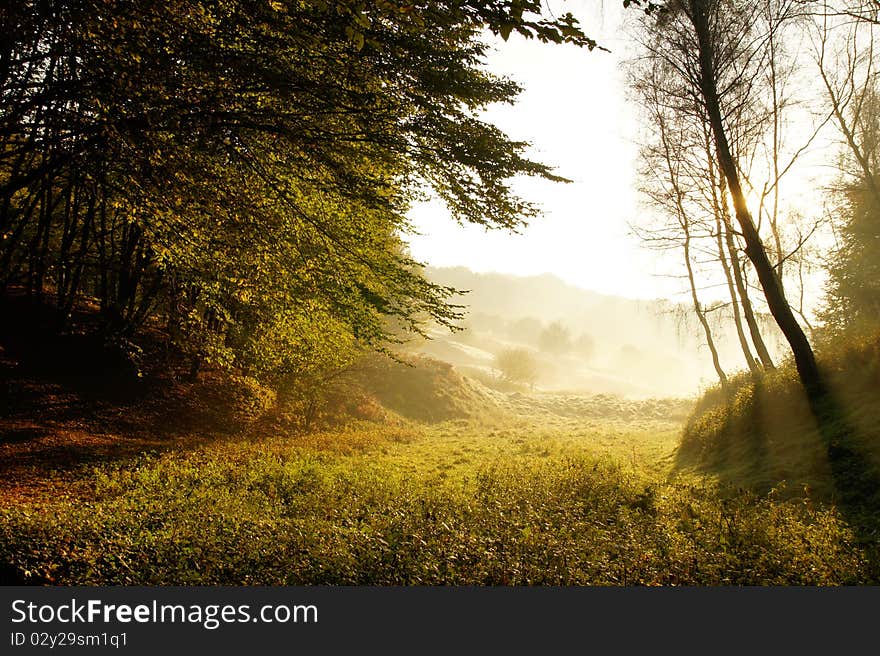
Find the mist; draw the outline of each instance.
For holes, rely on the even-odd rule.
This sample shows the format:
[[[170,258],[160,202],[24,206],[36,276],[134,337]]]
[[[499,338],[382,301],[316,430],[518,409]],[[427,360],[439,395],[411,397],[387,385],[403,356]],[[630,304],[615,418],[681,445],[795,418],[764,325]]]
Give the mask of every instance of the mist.
[[[457,332],[435,326],[429,333],[430,339],[410,343],[410,349],[452,364],[461,372],[489,386],[511,387],[498,367],[497,356],[510,351],[527,352],[534,361],[535,375],[529,387],[544,391],[618,395],[628,398],[691,397],[718,381],[693,311],[688,306],[663,299],[641,300],[603,294],[574,286],[551,274],[536,276],[516,276],[500,273],[476,273],[464,267],[428,268],[424,271],[431,281],[463,291],[455,300],[466,312]],[[723,366],[731,370],[743,368],[742,354],[725,307],[720,306],[712,313],[713,331]],[[778,357],[783,348],[778,336],[764,320],[773,356]]]

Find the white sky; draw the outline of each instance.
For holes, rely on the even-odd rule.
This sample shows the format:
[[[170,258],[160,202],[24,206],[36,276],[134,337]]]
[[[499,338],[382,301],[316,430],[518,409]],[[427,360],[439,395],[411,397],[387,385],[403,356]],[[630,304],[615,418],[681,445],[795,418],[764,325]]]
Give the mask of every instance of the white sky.
[[[550,165],[573,182],[567,185],[528,179],[514,185],[518,192],[541,207],[543,213],[518,235],[469,225],[461,226],[451,220],[441,202],[420,204],[408,214],[419,234],[409,240],[414,259],[436,266],[465,266],[478,272],[493,271],[523,275],[550,273],[579,286],[605,293],[636,298],[669,297],[681,291],[681,282],[659,275],[668,272],[655,253],[641,247],[637,238],[629,234],[628,222],[635,222],[640,211],[635,190],[636,124],[635,109],[627,101],[621,65],[624,47],[619,28],[622,11],[620,1],[582,0],[578,2],[555,2],[552,7],[578,15],[586,33],[611,49],[612,53],[545,44],[512,36],[506,43],[499,39],[488,60],[488,69],[517,81],[525,88],[514,106],[500,105],[492,108],[483,116],[514,138],[534,144],[529,156]]]

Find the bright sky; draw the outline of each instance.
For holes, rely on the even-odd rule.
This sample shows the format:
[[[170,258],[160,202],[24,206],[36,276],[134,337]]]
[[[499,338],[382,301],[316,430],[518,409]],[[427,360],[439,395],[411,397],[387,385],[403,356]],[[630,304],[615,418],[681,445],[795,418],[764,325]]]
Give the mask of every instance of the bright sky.
[[[514,106],[493,106],[484,117],[514,138],[532,143],[531,157],[550,165],[574,183],[564,185],[525,179],[514,187],[526,198],[539,204],[544,213],[518,235],[454,223],[440,202],[418,205],[409,215],[419,233],[409,241],[414,258],[434,266],[465,266],[478,272],[493,271],[523,275],[550,273],[579,286],[605,293],[636,298],[669,297],[681,291],[681,282],[659,275],[668,271],[655,254],[641,247],[637,238],[629,234],[628,223],[637,221],[639,209],[635,188],[636,120],[634,108],[627,101],[621,64],[624,40],[620,34],[621,2],[593,0],[555,2],[552,7],[578,15],[586,32],[613,52],[586,51],[570,46],[546,45],[513,36],[506,43],[499,39],[487,62],[490,70],[518,81],[525,89]]]

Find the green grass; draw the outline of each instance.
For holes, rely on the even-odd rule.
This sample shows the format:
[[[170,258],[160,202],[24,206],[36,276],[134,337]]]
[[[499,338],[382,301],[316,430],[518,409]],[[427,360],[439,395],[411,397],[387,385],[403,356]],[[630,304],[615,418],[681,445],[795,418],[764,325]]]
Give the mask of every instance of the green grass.
[[[858,454],[868,472],[880,475],[880,336],[843,339],[823,346],[817,356],[830,388],[833,405],[832,418],[827,420],[824,433],[817,423],[793,366],[789,362],[776,370],[757,376],[742,374],[732,379],[728,391],[717,388],[708,391],[698,402],[686,425],[677,458],[678,469],[694,471],[726,483],[764,492],[783,483],[790,496],[807,496],[830,503],[837,502],[843,493],[833,471],[824,434],[835,433],[843,436],[846,446]],[[863,499],[868,503],[880,503],[879,497]],[[877,493],[865,489],[865,495]]]
[[[193,450],[143,457],[123,465],[104,466],[82,475],[83,496],[24,503],[0,510],[0,558],[34,581],[67,584],[499,584],[650,584],[852,584],[866,581],[866,563],[849,528],[833,508],[775,496],[724,492],[696,475],[674,475],[672,466],[679,424],[664,401],[630,404],[541,395],[509,401],[504,417],[460,419],[427,425],[406,422],[358,423],[341,429],[296,437],[277,436],[253,441],[216,443]]]
[[[880,334],[842,335],[823,343],[817,355],[829,392],[818,412],[822,423],[816,419],[791,362],[757,376],[743,374],[732,380],[728,390],[718,388],[708,391],[698,402],[684,429],[682,443],[676,454],[676,471],[692,473],[722,485],[743,487],[763,495],[773,488],[780,498],[835,506],[855,537],[867,563],[866,579],[880,581],[880,393]]]

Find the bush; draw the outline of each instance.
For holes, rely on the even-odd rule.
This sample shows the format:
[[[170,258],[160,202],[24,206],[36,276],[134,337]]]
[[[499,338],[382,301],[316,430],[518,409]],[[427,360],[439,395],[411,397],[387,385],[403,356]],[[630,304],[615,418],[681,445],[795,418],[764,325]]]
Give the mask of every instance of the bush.
[[[254,421],[262,416],[273,407],[277,399],[277,393],[251,376],[233,376],[231,379],[229,403],[231,407],[233,416],[238,422],[249,423]]]
[[[499,371],[502,379],[507,382],[518,384],[526,384],[533,387],[538,378],[538,364],[531,352],[527,349],[519,348],[517,349],[507,349],[497,354],[494,363],[495,368]]]
[[[539,343],[542,350],[547,353],[558,354],[566,353],[572,349],[572,340],[570,332],[561,322],[557,321],[551,324],[541,332],[539,339]]]
[[[790,495],[801,495],[806,488],[814,498],[832,500],[838,496],[840,471],[833,473],[827,442],[814,416],[793,364],[787,361],[777,369],[756,374],[744,373],[731,377],[727,387],[716,386],[706,391],[699,400],[685,427],[677,456],[678,467],[696,469],[713,475],[732,484],[765,491],[784,481]],[[823,342],[817,352],[818,363],[827,380],[831,395],[833,416],[825,417],[825,429],[841,427],[847,448],[857,452],[869,471],[880,472],[880,398],[876,392],[880,379],[880,336],[838,337]]]
[[[198,382],[193,384],[189,390],[189,405],[194,415],[192,419],[197,423],[224,428],[229,431],[238,430],[253,423],[262,417],[275,406],[277,395],[274,390],[252,377],[239,374],[231,374],[221,371],[203,372]]]

